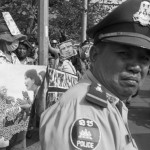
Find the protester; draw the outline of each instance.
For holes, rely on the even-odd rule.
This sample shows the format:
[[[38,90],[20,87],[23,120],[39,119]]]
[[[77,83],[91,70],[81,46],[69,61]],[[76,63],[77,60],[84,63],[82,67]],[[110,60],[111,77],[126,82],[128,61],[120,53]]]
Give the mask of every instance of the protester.
[[[92,44],[90,43],[86,40],[87,41],[85,41],[80,45],[82,45],[80,49],[80,53],[81,63],[83,70],[82,68],[84,74],[86,70],[90,69],[90,59],[89,54]]]
[[[74,48],[74,43],[72,39],[69,40],[64,42],[60,44],[59,43],[60,53],[59,57],[60,57],[59,61],[58,70],[62,70],[61,71],[75,75],[77,75],[77,71],[73,63],[75,63],[74,60],[75,56],[78,54],[76,48]]]
[[[81,79],[84,71],[83,70],[80,57],[78,52],[77,50],[77,55],[71,57],[71,61],[73,66],[75,67],[77,73],[76,74],[78,77],[78,79]]]
[[[57,150],[61,149],[65,150],[78,149],[116,150],[136,150],[138,149],[133,139],[129,130],[127,118],[128,110],[123,101],[132,96],[143,82],[147,74],[150,63],[150,33],[149,22],[150,18],[149,15],[144,16],[143,12],[149,12],[149,7],[144,7],[150,5],[150,1],[134,0],[128,0],[120,5],[99,23],[92,28],[87,30],[87,34],[94,39],[94,44],[90,51],[90,59],[91,63],[90,70],[88,70],[81,81],[65,93],[63,95],[60,100],[42,114],[40,125],[40,139],[42,150]]]
[[[49,57],[49,66],[50,68],[54,68],[57,69],[57,67],[55,67],[55,60],[56,62],[55,58],[55,56],[54,58],[51,54]],[[58,56],[58,58],[59,58],[59,57]]]
[[[33,42],[32,40],[32,44],[30,41],[26,40],[25,42],[28,46],[29,44],[30,49],[28,57],[32,57],[30,58],[34,59],[34,65],[38,65],[39,64],[39,60],[37,59],[39,59],[38,55],[39,51],[38,46],[38,42]]]
[[[54,48],[57,48],[57,44],[58,44],[57,40],[53,39],[51,42],[51,46]]]
[[[17,48],[19,44],[19,41],[25,40],[26,38],[27,37],[19,32],[18,33],[18,29],[17,26],[13,26],[13,29],[10,22],[9,27],[6,23],[6,21],[9,21],[9,19],[3,17],[3,12],[0,12],[0,64],[21,64],[18,58],[15,53],[14,53]],[[20,148],[22,150],[26,148],[26,136],[24,131],[18,133],[13,136],[9,142],[9,145],[7,145],[7,148],[0,145],[0,149],[2,148],[3,150],[6,149],[8,150]],[[16,33],[18,34],[13,34]],[[13,21],[12,19],[11,21]]]
[[[17,49],[16,50],[16,54],[19,59],[21,63],[21,64],[28,65],[34,65],[35,59],[31,58],[32,57],[28,57],[28,53],[29,49],[28,45],[23,42],[19,42],[19,45]]]
[[[48,62],[51,68],[56,69],[58,68],[59,62],[59,52],[60,54],[59,49],[57,46],[57,41],[55,40],[56,41],[52,40],[51,44],[48,38],[48,48],[49,52],[48,53],[49,57],[48,58]]]
[[[0,14],[0,19],[1,17],[0,22],[1,20],[0,25],[0,64],[5,64],[3,63],[12,64],[20,64],[20,62],[18,58],[14,52],[17,48],[19,44],[19,41],[27,39],[26,38],[26,36],[21,34],[15,35],[13,36],[10,32],[8,27],[5,22],[5,21],[2,16],[2,14]]]
[[[59,39],[60,43],[61,43],[67,40],[67,35],[65,30],[60,30],[59,33]]]

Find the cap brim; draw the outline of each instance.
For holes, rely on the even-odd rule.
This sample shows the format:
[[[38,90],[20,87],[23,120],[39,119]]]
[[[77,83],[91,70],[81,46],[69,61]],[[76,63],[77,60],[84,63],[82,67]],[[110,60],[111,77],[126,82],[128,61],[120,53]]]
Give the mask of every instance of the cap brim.
[[[144,39],[137,37],[133,37],[135,38],[128,36],[130,37],[124,36],[115,36],[117,37],[113,36],[115,37],[109,37],[102,39],[102,41],[107,42],[113,42],[122,44],[134,46],[144,48],[150,50],[150,41],[148,41]]]
[[[0,35],[0,40],[1,40],[9,42],[14,42],[16,40],[22,41],[27,39],[27,36],[23,35],[24,34],[19,34],[14,36],[8,33],[5,33]]]

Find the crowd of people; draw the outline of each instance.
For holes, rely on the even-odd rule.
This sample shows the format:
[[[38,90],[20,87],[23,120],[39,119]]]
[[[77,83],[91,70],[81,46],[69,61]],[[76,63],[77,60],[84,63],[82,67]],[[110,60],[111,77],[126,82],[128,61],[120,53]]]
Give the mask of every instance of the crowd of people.
[[[150,17],[149,13],[150,9],[150,2],[147,0],[127,0],[110,13],[101,21],[98,24],[87,30],[87,35],[94,40],[93,44],[90,50],[90,67],[84,74],[78,84],[77,84],[66,91],[62,96],[57,103],[43,112],[41,116],[40,129],[40,141],[42,150],[61,150],[59,149],[68,150],[80,149],[85,150],[138,150],[137,145],[132,136],[128,124],[128,109],[124,102],[131,98],[132,96],[137,94],[140,86],[141,86],[148,72],[150,64],[150,30],[149,23]]]
[[[10,25],[8,26],[5,19],[4,19],[1,11],[0,18],[0,64],[29,65],[38,65],[38,46],[33,43],[29,42],[28,37],[20,32],[19,33],[14,35],[13,32],[17,32],[12,30],[17,30],[18,32],[18,27],[16,26],[11,27]],[[49,51],[48,56],[48,63],[47,65],[52,68],[65,72],[75,75],[82,76],[84,72],[82,68],[83,65],[79,64],[81,60],[84,63],[85,59],[86,58],[80,59],[79,50],[80,49],[76,50],[77,54],[67,58],[68,59],[61,59],[60,51],[58,47],[58,41],[53,39],[51,40],[48,39]],[[32,135],[31,130],[33,130],[35,126],[39,127],[39,123],[40,121],[38,117],[35,118],[36,114],[35,113],[37,108],[36,107],[36,100],[32,101],[29,101],[29,103],[24,102],[26,101],[21,101],[20,104],[22,109],[27,109],[27,110],[31,109],[31,114],[29,124],[28,131],[21,131],[21,132],[14,135],[13,136],[10,141],[6,141],[1,138],[0,139],[0,150],[25,150],[26,148],[26,138],[32,138]],[[31,69],[32,70],[28,70],[25,74],[25,84],[27,88],[28,89],[34,91],[35,100],[36,98],[36,92],[39,88],[39,83],[38,85],[36,81],[40,79],[38,79],[39,75],[36,75],[35,70]],[[62,37],[60,41],[61,42],[63,42],[68,39],[64,36],[63,38],[63,34],[62,32]],[[25,98],[29,99],[29,95],[25,92],[23,93],[22,93]],[[29,83],[35,83],[35,86],[32,86],[33,89],[30,89],[31,84]],[[76,49],[74,48],[72,44],[72,48]]]
[[[58,47],[59,44],[62,44],[57,41],[59,40],[51,40],[51,42],[50,43],[55,52],[57,52],[58,56],[58,60],[57,63],[54,54],[49,49],[49,63],[48,65],[53,68],[61,71],[66,72],[71,74],[76,75],[80,78],[81,78],[83,74],[84,74],[86,70],[90,68],[90,65],[89,52],[92,45],[92,42],[85,40],[84,42],[76,44],[72,44],[72,48],[75,52],[76,51],[74,55],[71,56],[66,58],[67,59],[62,59],[61,56],[60,51]]]
[[[71,47],[75,53],[66,58],[62,58],[59,46],[62,43],[68,40],[61,32],[62,37],[58,43],[58,39],[48,39],[48,67],[78,76],[79,83],[65,92],[58,102],[46,110],[38,120],[40,140],[42,150],[57,150],[61,149],[65,150],[80,149],[91,149],[114,150],[136,150],[138,149],[134,140],[129,130],[127,117],[128,113],[128,109],[124,103],[129,101],[134,95],[138,94],[139,87],[144,80],[148,72],[150,64],[150,41],[149,14],[145,18],[142,7],[150,3],[149,1],[135,0],[128,0],[119,6],[100,22],[93,27],[87,30],[87,35],[92,39],[93,43],[88,40],[78,44],[73,43]],[[1,14],[0,25],[0,64],[11,64],[34,65],[38,65],[38,50],[37,46],[33,45],[28,41],[27,36],[20,33],[16,35],[12,34]],[[26,150],[26,137],[31,138],[31,136],[25,131],[20,132],[22,133],[15,134],[9,142],[4,141],[0,146],[0,150]],[[36,94],[41,83],[35,84],[34,89],[27,86],[34,80],[40,81],[39,76],[36,71],[31,69],[25,73],[26,86],[32,91]],[[27,107],[31,107],[31,111],[35,111],[35,105],[32,106],[33,102],[30,102]],[[31,119],[33,119],[36,115],[31,112]],[[34,123],[30,120],[30,128]],[[141,19],[144,15],[145,20]],[[146,8],[147,13],[149,8]]]

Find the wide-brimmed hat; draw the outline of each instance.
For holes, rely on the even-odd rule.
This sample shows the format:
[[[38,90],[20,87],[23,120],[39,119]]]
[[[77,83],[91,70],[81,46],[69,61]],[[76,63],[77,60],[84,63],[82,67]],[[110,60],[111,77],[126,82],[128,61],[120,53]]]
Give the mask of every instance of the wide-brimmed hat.
[[[16,40],[22,41],[28,38],[27,37],[27,36],[20,33],[15,35],[12,35],[4,19],[2,15],[2,12],[0,12],[0,40],[1,40],[9,42],[14,42]]]
[[[94,39],[94,44],[98,43],[100,41],[108,42],[112,42],[124,44],[150,49],[150,1],[148,0],[127,0],[120,5],[109,14],[101,21],[98,24],[91,28],[87,30],[87,35],[92,38]]]
[[[7,41],[8,42],[12,42],[16,40],[22,41],[26,39],[27,37],[26,36],[22,34],[14,35],[11,34],[6,24],[0,24],[0,40]]]

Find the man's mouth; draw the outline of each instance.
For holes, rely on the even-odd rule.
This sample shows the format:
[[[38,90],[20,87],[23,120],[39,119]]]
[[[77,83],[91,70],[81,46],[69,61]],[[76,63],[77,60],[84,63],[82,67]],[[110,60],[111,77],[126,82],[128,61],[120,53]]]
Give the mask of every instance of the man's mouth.
[[[139,79],[136,77],[126,77],[122,79],[123,82],[130,86],[137,86],[139,82]]]

